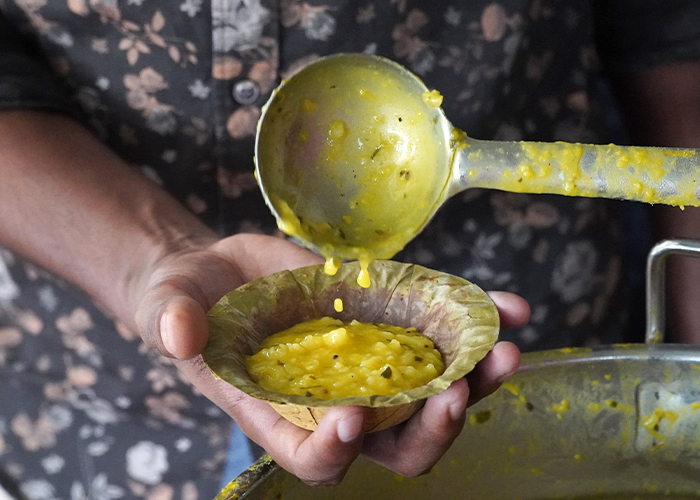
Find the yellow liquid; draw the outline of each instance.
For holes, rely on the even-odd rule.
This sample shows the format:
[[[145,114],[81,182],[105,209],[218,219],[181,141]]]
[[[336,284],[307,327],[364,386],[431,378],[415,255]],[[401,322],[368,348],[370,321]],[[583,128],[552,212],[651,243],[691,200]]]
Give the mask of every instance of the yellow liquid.
[[[431,340],[413,328],[408,329],[390,325],[342,321],[328,317],[303,322],[267,338],[261,345],[258,351],[247,359],[247,369],[257,383],[268,390],[290,394],[330,399],[354,396],[391,395],[424,385],[444,372],[443,359]]]

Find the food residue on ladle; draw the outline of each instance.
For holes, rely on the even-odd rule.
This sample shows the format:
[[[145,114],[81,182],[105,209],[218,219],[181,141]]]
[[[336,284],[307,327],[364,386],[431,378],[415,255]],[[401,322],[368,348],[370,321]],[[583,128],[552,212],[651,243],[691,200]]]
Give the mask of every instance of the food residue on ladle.
[[[357,283],[366,288],[372,284],[367,268],[372,260],[393,258],[422,228],[441,197],[449,170],[447,163],[449,148],[435,125],[441,112],[442,96],[438,90],[426,91],[421,100],[405,98],[424,88],[421,84],[406,83],[405,70],[397,65],[392,71],[351,64],[342,64],[328,72],[316,71],[317,65],[310,65],[276,90],[265,108],[260,124],[256,154],[258,179],[282,231],[326,257],[326,274],[335,275],[343,259],[359,261],[361,268]]]
[[[573,196],[600,197],[602,186],[607,190],[617,189],[628,199],[634,199],[649,203],[661,203],[683,207],[695,194],[684,191],[698,183],[677,183],[676,191],[661,193],[654,186],[659,185],[668,174],[667,167],[679,159],[693,157],[696,153],[691,150],[678,150],[663,148],[647,148],[613,145],[597,146],[596,155],[591,164],[586,166],[586,145],[566,142],[542,143],[521,142],[520,146],[522,159],[515,169],[504,169],[496,183],[497,188],[512,192],[537,192],[539,186],[543,192]],[[560,187],[556,189],[557,182]]]
[[[422,94],[422,100],[427,104],[432,107],[439,108],[442,104],[443,100],[443,96],[441,94],[438,90],[430,90],[432,91],[427,91]]]
[[[284,201],[278,200],[282,220],[280,224],[281,229],[288,234],[299,236],[302,234],[306,237],[313,235],[313,240],[321,246],[321,252],[327,259],[323,270],[329,275],[334,275],[341,264],[341,259],[336,256],[337,251],[330,236],[336,234],[341,228],[309,223],[303,225]],[[382,161],[383,150],[397,150],[402,157],[407,145],[401,142],[395,143],[390,139],[379,142],[369,159],[358,158],[358,162],[372,161],[377,163],[377,169],[365,182],[372,182],[381,185],[385,183],[389,173],[396,175],[406,183],[411,179],[411,158],[407,158],[400,166],[390,155],[386,161]],[[365,213],[356,218],[352,215],[359,210],[363,211],[380,210],[387,210],[376,206],[380,201],[359,193],[362,195],[348,203],[348,212],[342,219],[344,224],[352,225],[355,220],[364,221],[367,217]],[[360,271],[356,283],[365,288],[371,287],[371,279],[368,269],[370,262],[376,258],[387,257],[387,255],[377,255],[371,247],[359,249],[358,260],[360,264]],[[341,147],[333,141],[342,139],[347,136],[349,131],[347,123],[341,119],[335,119],[330,124],[327,135],[330,146],[328,155],[336,155]],[[432,108],[440,108],[444,98],[438,90],[423,92],[422,101]],[[402,185],[404,199],[413,191],[424,188],[419,184],[413,183],[409,189],[407,184]],[[368,99],[377,98],[370,90],[362,89],[359,94]],[[303,108],[312,113],[316,108],[307,103],[312,100],[305,98]],[[375,115],[374,120],[380,123],[384,121],[383,117]],[[419,111],[412,120],[423,118],[423,114]],[[403,117],[397,117],[397,121],[403,121]]]
[[[341,259],[359,260],[363,273],[358,281],[365,288],[371,284],[365,270],[371,260],[391,258],[422,230],[439,207],[450,197],[463,190],[476,187],[517,192],[626,199],[683,206],[700,205],[700,181],[697,150],[551,142],[475,140],[451,125],[441,108],[444,99],[438,90],[430,90],[414,75],[396,63],[380,57],[360,54],[339,54],[309,65],[277,89],[264,109],[256,144],[256,172],[264,193],[281,229],[327,258],[326,271],[331,275],[339,268]]]
[[[616,189],[629,199],[637,199],[650,203],[683,204],[690,196],[680,188],[698,183],[682,183],[678,192],[661,193],[654,187],[666,178],[668,165],[680,159],[696,155],[692,150],[655,149],[615,146],[597,146],[592,164],[585,166],[588,145],[561,142],[547,143],[520,142],[511,144],[512,152],[503,151],[501,155],[514,154],[518,160],[511,169],[498,166],[498,160],[463,133],[454,129],[450,139],[451,146],[457,151],[467,149],[469,158],[479,167],[464,173],[474,185],[506,190],[512,192],[543,192],[574,196],[599,196],[601,189]],[[367,269],[371,261],[377,258],[390,258],[420,231],[420,226],[412,225],[407,229],[386,228],[385,237],[401,242],[387,250],[382,246],[378,253],[376,241],[382,241],[383,237],[369,236],[361,224],[367,224],[367,230],[375,224],[372,212],[384,213],[391,210],[393,200],[386,200],[397,193],[421,201],[421,191],[426,189],[426,179],[415,180],[411,177],[424,169],[425,158],[419,158],[414,169],[412,157],[397,161],[396,152],[406,147],[408,143],[392,143],[392,139],[379,141],[369,158],[365,158],[356,151],[346,151],[341,141],[352,132],[344,120],[337,118],[330,122],[327,133],[329,159],[335,161],[337,155],[345,155],[349,166],[353,157],[359,163],[372,162],[373,166],[361,181],[362,190],[347,203],[346,212],[336,226],[326,223],[316,224],[307,220],[301,221],[285,201],[276,199],[275,204],[280,218],[279,225],[283,231],[304,241],[313,241],[326,259],[325,272],[333,276],[341,264],[338,254],[348,253],[338,245],[345,245],[345,233],[352,229],[369,243],[365,246],[354,246],[353,251],[361,266],[357,283],[366,288],[372,284]],[[422,93],[422,103],[439,109],[444,99],[438,90],[430,90]],[[308,98],[303,100],[302,107],[308,114],[316,111],[316,103]],[[368,186],[384,186],[383,195],[376,190],[371,191]],[[395,152],[384,161],[381,156],[390,150]],[[375,98],[367,91],[363,96],[367,99]],[[389,176],[405,181],[397,184]],[[494,165],[489,174],[485,164]],[[420,119],[422,113],[415,113],[413,119]],[[492,175],[486,182],[484,175]],[[364,166],[357,171],[366,172]],[[395,218],[404,217],[398,213]]]

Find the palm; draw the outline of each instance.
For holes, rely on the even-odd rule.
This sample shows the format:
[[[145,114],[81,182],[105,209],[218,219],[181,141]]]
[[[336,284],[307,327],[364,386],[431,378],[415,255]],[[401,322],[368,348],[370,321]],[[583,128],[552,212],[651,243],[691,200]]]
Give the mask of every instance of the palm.
[[[205,314],[223,295],[249,281],[277,271],[319,263],[323,259],[283,239],[263,235],[241,234],[213,242],[194,249],[168,256],[158,262],[146,281],[134,292],[136,308],[135,321],[139,332],[148,345],[177,358],[190,358],[200,353],[208,338]]]

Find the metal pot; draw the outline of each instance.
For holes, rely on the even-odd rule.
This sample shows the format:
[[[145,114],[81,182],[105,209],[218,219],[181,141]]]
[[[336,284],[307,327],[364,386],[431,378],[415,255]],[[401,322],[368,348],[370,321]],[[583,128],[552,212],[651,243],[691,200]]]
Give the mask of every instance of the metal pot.
[[[609,499],[700,498],[700,347],[659,343],[663,338],[663,263],[668,255],[676,253],[700,256],[700,243],[689,241],[665,241],[652,248],[647,265],[647,344],[610,345],[592,349],[574,348],[524,354],[521,368],[495,393],[469,409],[465,430],[430,474],[414,479],[404,479],[360,457],[339,487],[311,488],[275,464],[268,456],[262,458],[229,485],[216,500],[321,499],[337,498],[345,500],[375,498],[409,500],[415,498],[522,500],[611,498]]]

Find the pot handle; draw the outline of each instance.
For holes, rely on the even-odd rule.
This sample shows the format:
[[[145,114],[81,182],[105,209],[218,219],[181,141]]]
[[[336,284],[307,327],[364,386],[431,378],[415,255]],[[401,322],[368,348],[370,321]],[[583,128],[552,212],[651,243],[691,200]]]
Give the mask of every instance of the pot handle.
[[[679,239],[675,240],[665,240],[658,243],[649,252],[646,269],[646,343],[660,343],[664,342],[666,313],[665,294],[665,263],[668,256],[673,255],[691,256],[700,258],[700,241]]]

